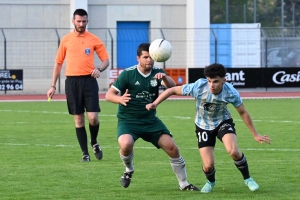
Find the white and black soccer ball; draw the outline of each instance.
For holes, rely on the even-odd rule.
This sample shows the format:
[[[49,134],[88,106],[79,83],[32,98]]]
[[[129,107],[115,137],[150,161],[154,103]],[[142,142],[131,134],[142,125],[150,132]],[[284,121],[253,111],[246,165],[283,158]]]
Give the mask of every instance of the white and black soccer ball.
[[[172,53],[172,47],[170,43],[166,40],[162,39],[155,39],[150,45],[149,49],[149,53],[152,59],[156,61],[157,62],[164,62],[168,60],[171,57]]]

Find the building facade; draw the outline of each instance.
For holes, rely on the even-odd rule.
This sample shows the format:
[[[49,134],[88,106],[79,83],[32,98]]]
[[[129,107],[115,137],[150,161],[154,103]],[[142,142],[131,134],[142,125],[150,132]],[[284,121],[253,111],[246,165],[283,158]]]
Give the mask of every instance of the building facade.
[[[111,69],[124,68],[136,64],[136,49],[138,44],[142,42],[150,42],[156,39],[161,38],[168,40],[172,45],[173,49],[172,56],[166,63],[156,63],[157,66],[164,68],[204,67],[210,61],[209,44],[209,0],[205,3],[195,0],[154,0],[150,1],[129,0],[9,0],[1,0],[0,8],[3,19],[0,23],[1,34],[0,39],[0,69],[23,69],[24,86],[22,91],[9,91],[9,93],[45,93],[51,82],[52,72],[57,48],[62,37],[73,29],[71,22],[73,11],[77,8],[83,8],[87,10],[89,15],[88,31],[97,35],[105,44],[110,55]],[[99,79],[100,92],[108,89],[109,70],[106,70]],[[63,70],[59,87],[62,94],[64,91],[64,68]],[[96,55],[95,62],[96,67],[101,64]]]

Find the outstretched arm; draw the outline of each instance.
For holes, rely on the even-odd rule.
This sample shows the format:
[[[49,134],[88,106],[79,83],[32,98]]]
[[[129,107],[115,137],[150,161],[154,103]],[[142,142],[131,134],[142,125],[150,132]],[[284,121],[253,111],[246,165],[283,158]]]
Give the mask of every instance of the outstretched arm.
[[[267,135],[262,136],[258,134],[258,133],[255,128],[249,113],[248,112],[245,108],[243,104],[239,105],[241,106],[236,107],[236,109],[244,122],[252,134],[255,140],[260,143],[266,142],[266,143],[270,144],[271,140]]]
[[[146,105],[146,109],[148,110],[152,110],[156,109],[157,106],[163,101],[172,95],[182,95],[182,86],[177,86],[175,87],[169,88],[165,90],[162,94],[160,94],[156,100],[152,103]]]
[[[176,86],[176,84],[174,80],[170,77],[166,75],[166,76],[163,77],[163,85],[168,88],[170,88]]]

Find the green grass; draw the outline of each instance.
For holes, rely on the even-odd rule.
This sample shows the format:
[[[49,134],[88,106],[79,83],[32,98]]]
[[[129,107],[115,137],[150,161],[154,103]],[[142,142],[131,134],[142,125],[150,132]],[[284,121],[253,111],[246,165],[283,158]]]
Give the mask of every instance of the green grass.
[[[247,157],[251,175],[260,185],[260,190],[252,193],[244,184],[241,175],[219,141],[217,143],[215,152],[217,185],[211,194],[203,194],[195,192],[184,192],[179,190],[177,181],[172,171],[168,157],[162,150],[158,150],[148,143],[138,139],[135,146],[135,172],[130,187],[126,189],[122,188],[119,181],[124,168],[119,157],[116,135],[117,123],[116,115],[117,105],[103,101],[100,102],[102,111],[100,115],[101,125],[99,138],[104,154],[103,160],[97,161],[92,154],[92,161],[88,163],[81,163],[81,154],[75,133],[73,117],[67,113],[66,102],[0,102],[0,199],[121,199],[153,199],[157,200],[164,199],[206,199],[226,199],[230,200],[259,199],[263,200],[272,199],[299,199],[300,193],[299,177],[300,153],[299,138],[300,108],[299,99],[279,99],[275,100],[244,100],[244,104],[250,113],[259,132],[268,135],[272,138],[272,145],[256,143],[250,133],[233,107],[229,106],[236,124],[239,147]],[[186,162],[189,182],[201,188],[206,181],[201,169],[202,163],[198,152],[193,120],[195,111],[193,100],[177,101],[166,101],[159,106],[157,114],[165,123],[172,132],[175,140]]]

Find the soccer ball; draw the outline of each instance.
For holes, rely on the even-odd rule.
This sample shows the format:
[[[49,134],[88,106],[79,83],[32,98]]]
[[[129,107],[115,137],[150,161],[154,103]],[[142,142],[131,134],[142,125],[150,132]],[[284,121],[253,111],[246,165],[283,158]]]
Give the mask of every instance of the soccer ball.
[[[172,53],[172,47],[170,43],[166,40],[162,39],[155,39],[150,45],[149,49],[149,53],[152,59],[156,61],[157,62],[164,62],[168,60],[171,57]]]

